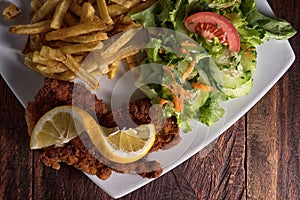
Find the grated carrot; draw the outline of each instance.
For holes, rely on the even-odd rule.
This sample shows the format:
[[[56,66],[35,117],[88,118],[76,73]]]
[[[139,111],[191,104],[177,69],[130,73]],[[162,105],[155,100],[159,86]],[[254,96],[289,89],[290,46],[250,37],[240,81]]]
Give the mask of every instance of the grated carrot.
[[[196,61],[193,55],[190,54],[186,49],[182,48],[180,48],[180,52],[181,52],[188,55],[192,57],[192,61],[190,65],[187,69],[183,74],[181,81],[184,83],[186,80],[190,75],[195,67],[196,63]]]
[[[200,89],[201,90],[210,92],[214,90],[215,89],[211,86],[198,83],[193,83],[190,85],[194,88]]]
[[[163,84],[164,87],[168,88],[171,93],[172,93],[174,102],[174,107],[176,111],[181,112],[183,109],[184,99],[184,95],[188,97],[188,98],[192,98],[192,97],[180,84],[179,85],[175,79],[174,75],[167,66],[163,66],[163,68],[170,77],[173,83],[173,88],[170,87],[170,86]]]

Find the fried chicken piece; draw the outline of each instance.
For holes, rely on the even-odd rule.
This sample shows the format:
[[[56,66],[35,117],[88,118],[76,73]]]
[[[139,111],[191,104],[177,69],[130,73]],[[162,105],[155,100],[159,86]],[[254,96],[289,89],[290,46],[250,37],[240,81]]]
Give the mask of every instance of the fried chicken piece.
[[[151,102],[147,99],[142,99],[125,105],[113,113],[106,106],[102,100],[98,100],[95,95],[89,92],[83,85],[46,78],[43,86],[35,97],[33,102],[29,103],[26,109],[26,118],[29,134],[34,126],[43,114],[57,106],[64,105],[74,105],[83,109],[95,117],[101,126],[110,127],[116,127],[117,125],[121,128],[130,126],[129,121],[134,122],[133,127],[142,124],[154,123],[159,130],[156,136],[155,143],[150,151],[169,148],[175,145],[180,141],[179,130],[175,118],[169,118],[165,120],[159,120],[157,115],[149,116],[151,106]],[[132,163],[124,164],[115,163],[110,161],[105,158],[93,147],[91,142],[86,142],[90,138],[85,134],[80,135],[62,147],[50,147],[44,148],[41,158],[45,165],[57,169],[61,168],[59,162],[64,162],[90,174],[94,174],[103,180],[107,179],[110,175],[112,170],[121,173],[137,173],[143,177],[152,178],[159,176],[162,172],[162,166],[156,161],[150,161],[142,159]],[[114,117],[119,118],[123,120],[115,120]]]
[[[71,165],[78,169],[93,175],[97,175],[100,179],[105,180],[112,174],[111,169],[102,163],[98,160],[91,154],[88,151],[82,143],[80,138],[76,136],[76,138],[72,140],[63,147],[53,147],[53,146],[45,148],[43,153],[40,158],[46,166],[51,167],[58,170],[60,166],[59,162],[64,162],[69,165]]]

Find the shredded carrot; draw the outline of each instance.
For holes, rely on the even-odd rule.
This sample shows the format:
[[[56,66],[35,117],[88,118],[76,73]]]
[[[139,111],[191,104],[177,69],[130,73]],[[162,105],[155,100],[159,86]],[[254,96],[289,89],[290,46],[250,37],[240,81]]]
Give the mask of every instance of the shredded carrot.
[[[247,45],[243,45],[241,46],[242,50],[246,53],[244,53],[246,57],[247,56],[249,59],[254,60],[255,58],[255,57],[253,53],[252,54],[253,49],[250,47],[245,46]]]
[[[173,83],[175,87],[176,88],[177,88],[179,93],[183,93],[185,95],[189,98],[191,99],[193,97],[179,84],[178,83],[175,78],[174,75],[167,66],[163,66],[163,68],[171,78]]]
[[[187,70],[185,71],[182,77],[182,82],[184,83],[186,80],[190,75],[194,69],[196,64],[196,62],[194,58],[193,58],[191,63]]]
[[[198,83],[193,83],[190,85],[194,88],[200,89],[201,90],[210,92],[214,90],[215,89],[211,86],[206,85]]]
[[[185,54],[190,55],[190,54],[186,49],[182,48],[179,49],[180,52]]]
[[[170,68],[174,68],[175,67],[174,64],[170,64],[168,65]]]
[[[178,96],[176,94],[172,96],[174,96],[174,108],[177,112],[181,112],[183,109],[183,100],[185,99],[181,98],[178,98]]]
[[[192,47],[196,47],[198,46],[194,43],[187,41],[183,41],[182,43],[181,41],[181,46]]]
[[[172,93],[174,102],[174,107],[176,111],[181,112],[183,108],[184,104],[184,95],[188,97],[188,98],[192,98],[192,96],[179,84],[177,82],[174,76],[174,75],[167,66],[163,66],[163,68],[170,77],[173,83],[172,86],[174,87],[171,87],[167,85],[163,84],[164,87],[168,88],[171,93]]]
[[[186,49],[182,48],[180,48],[180,52],[181,52],[188,55],[192,57],[192,61],[190,65],[184,73],[182,77],[181,82],[182,80],[183,84],[190,75],[195,67],[196,63],[196,61],[193,55],[190,54]]]
[[[162,98],[162,100],[161,98],[159,104],[162,105],[168,104],[170,101]]]
[[[180,98],[180,94],[178,94],[178,92],[176,88],[176,86],[174,89],[167,85],[163,84],[161,85],[165,87],[170,91],[171,94],[172,92],[174,107],[176,111],[181,112],[183,107],[183,105],[180,105],[181,100],[179,101],[178,95]]]

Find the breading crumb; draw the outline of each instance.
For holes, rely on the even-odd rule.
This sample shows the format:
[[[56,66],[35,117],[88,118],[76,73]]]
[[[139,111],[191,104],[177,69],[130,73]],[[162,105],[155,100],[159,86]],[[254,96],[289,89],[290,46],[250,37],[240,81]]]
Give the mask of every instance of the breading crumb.
[[[6,7],[3,11],[3,13],[2,13],[4,17],[8,20],[11,20],[15,18],[21,13],[21,9],[20,9],[14,4],[10,4],[10,5]]]

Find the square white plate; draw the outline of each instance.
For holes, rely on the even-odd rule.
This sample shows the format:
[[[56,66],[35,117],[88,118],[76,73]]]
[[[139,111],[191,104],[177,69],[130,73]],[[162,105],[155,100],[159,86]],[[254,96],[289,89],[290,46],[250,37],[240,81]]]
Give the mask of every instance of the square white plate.
[[[215,139],[231,126],[251,108],[255,103],[261,99],[289,68],[295,59],[294,53],[288,41],[275,41],[271,40],[258,47],[257,67],[254,77],[254,85],[252,91],[246,96],[228,101],[224,105],[226,110],[226,114],[224,118],[209,128],[196,122],[193,122],[194,127],[193,131],[187,134],[181,133],[183,139],[181,143],[172,149],[151,154],[149,158],[157,159],[163,166],[163,173],[166,173],[198,152]],[[0,73],[23,106],[26,107],[27,103],[33,100],[35,95],[43,83],[43,77],[25,66],[23,57],[20,53],[24,46],[27,36],[14,35],[8,32],[8,25],[24,23],[29,22],[29,5],[28,1],[16,0],[11,1],[23,10],[22,14],[15,20],[9,22],[0,17],[0,52]],[[155,179],[144,179],[137,175],[133,174],[121,174],[113,173],[109,179],[104,182],[95,176],[87,175],[92,181],[114,198],[118,198],[127,194],[154,180]],[[266,0],[257,1],[257,7],[264,13],[270,16],[274,16],[272,11]],[[0,4],[1,11],[8,3],[1,1]]]

